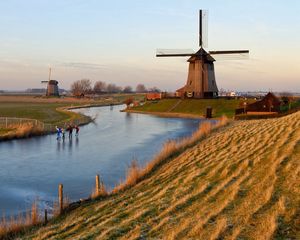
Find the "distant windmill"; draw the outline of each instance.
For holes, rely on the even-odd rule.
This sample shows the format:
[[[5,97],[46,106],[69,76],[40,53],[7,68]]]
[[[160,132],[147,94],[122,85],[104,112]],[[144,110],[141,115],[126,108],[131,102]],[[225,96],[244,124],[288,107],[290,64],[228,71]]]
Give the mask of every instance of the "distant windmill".
[[[51,67],[49,67],[49,72],[48,81],[41,81],[41,83],[47,83],[46,97],[47,96],[59,96],[58,81],[54,80],[51,80]]]
[[[204,49],[205,41],[207,38],[204,31],[203,24],[207,17],[207,13],[200,9],[199,14],[199,44],[200,48],[196,53],[192,50],[183,50],[185,51],[166,49],[158,49],[157,52],[156,57],[191,57],[187,60],[189,63],[189,69],[187,81],[185,86],[177,90],[177,95],[183,97],[206,98],[210,98],[218,96],[218,89],[216,83],[213,63],[215,60],[212,55],[236,54],[241,55],[249,53],[249,50],[241,50],[219,51],[210,51],[206,52]]]

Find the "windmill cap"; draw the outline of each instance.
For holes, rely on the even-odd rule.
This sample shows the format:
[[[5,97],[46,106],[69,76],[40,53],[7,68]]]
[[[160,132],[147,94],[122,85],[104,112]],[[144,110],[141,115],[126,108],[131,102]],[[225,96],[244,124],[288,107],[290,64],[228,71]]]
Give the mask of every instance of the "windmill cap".
[[[53,85],[57,85],[58,83],[59,82],[55,80],[51,80],[47,83]]]

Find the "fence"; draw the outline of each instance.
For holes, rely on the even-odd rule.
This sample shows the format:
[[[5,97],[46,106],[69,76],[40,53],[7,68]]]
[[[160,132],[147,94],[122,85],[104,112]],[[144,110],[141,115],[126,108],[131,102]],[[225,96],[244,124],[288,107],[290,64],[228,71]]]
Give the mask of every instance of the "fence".
[[[20,126],[24,124],[32,124],[33,126],[38,128],[47,133],[56,131],[56,125],[45,123],[35,119],[24,118],[8,117],[0,117],[0,128],[8,128],[13,127]],[[57,124],[61,127],[62,127],[66,128],[68,124],[82,125],[87,123],[91,121],[91,118],[83,116],[83,117],[59,124]]]
[[[31,124],[35,126],[41,126],[43,123],[35,119],[22,118],[10,117],[0,117],[0,127],[3,128],[9,128],[11,126],[17,126],[30,123]]]

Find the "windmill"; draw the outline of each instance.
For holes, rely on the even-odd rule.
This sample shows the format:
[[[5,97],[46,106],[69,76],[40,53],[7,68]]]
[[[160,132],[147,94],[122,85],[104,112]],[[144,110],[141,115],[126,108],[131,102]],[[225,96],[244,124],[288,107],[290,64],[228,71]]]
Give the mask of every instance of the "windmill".
[[[46,97],[47,96],[59,96],[58,81],[54,80],[51,80],[51,67],[49,67],[49,72],[48,81],[41,81],[41,83],[47,83]]]
[[[215,78],[214,65],[214,55],[226,55],[233,54],[239,56],[244,55],[249,53],[249,50],[241,50],[219,51],[205,51],[204,48],[206,46],[207,34],[205,27],[205,22],[207,18],[207,14],[204,10],[199,10],[199,45],[200,49],[196,52],[189,50],[179,51],[181,50],[163,49],[158,49],[155,57],[189,57],[188,61],[189,65],[188,75],[186,84],[181,88],[177,90],[177,95],[181,97],[198,98],[212,98],[218,96],[218,90]]]

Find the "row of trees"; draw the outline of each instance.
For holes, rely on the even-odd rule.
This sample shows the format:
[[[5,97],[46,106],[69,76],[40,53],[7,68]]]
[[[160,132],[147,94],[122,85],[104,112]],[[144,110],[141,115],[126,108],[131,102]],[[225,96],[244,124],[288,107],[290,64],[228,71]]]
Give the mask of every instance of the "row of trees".
[[[74,82],[71,86],[71,91],[73,95],[77,96],[89,94],[93,94],[114,93],[131,93],[135,92],[139,93],[154,92],[161,92],[159,91],[161,90],[156,87],[150,88],[148,90],[144,84],[138,84],[134,90],[131,86],[120,87],[115,84],[111,83],[108,84],[102,81],[97,81],[93,86],[92,83],[89,79],[82,79]]]

